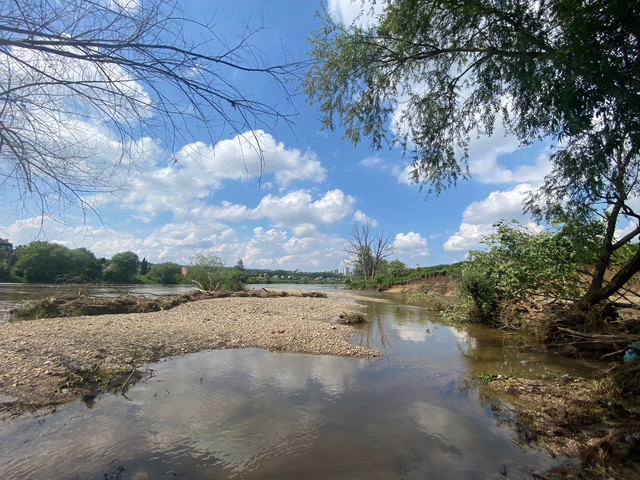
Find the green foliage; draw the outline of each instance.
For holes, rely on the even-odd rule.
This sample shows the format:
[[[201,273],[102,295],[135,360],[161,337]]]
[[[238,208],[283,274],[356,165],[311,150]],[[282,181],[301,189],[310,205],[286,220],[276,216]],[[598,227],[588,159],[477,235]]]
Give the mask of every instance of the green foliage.
[[[640,2],[559,0],[552,2],[513,1],[505,2],[444,0],[440,1],[388,0],[377,20],[365,27],[335,23],[327,11],[321,16],[322,26],[312,34],[310,55],[312,60],[304,85],[308,100],[318,105],[324,129],[344,128],[344,135],[356,144],[367,138],[374,149],[398,144],[411,160],[411,179],[432,193],[454,185],[468,176],[468,149],[471,136],[492,135],[496,121],[502,121],[507,133],[514,134],[525,144],[544,138],[555,142],[550,158],[553,169],[526,208],[549,221],[562,209],[584,226],[602,218],[606,228],[597,252],[592,283],[582,300],[591,305],[610,297],[640,270],[640,251],[628,257],[613,279],[604,281],[613,253],[640,236],[640,217],[631,201],[640,195],[640,74],[637,19],[640,15]],[[615,236],[630,220],[631,225],[622,239]]]
[[[111,260],[104,275],[106,281],[112,283],[128,284],[133,282],[139,266],[139,258],[134,252],[126,251],[114,255]]]
[[[6,259],[2,258],[0,258],[0,282],[6,282],[11,280],[11,270],[8,263]]]
[[[71,250],[62,245],[43,241],[33,241],[29,245],[15,249],[14,255],[14,264],[13,271],[16,276],[23,278],[29,282],[45,283],[62,282],[79,282],[92,281],[100,278],[102,270],[93,253],[84,248],[80,248]]]
[[[69,260],[68,249],[61,245],[44,241],[35,241],[24,247],[17,248],[14,253],[14,271],[17,276],[25,278],[28,282],[52,283],[61,275],[65,273],[70,264]]]
[[[140,275],[144,275],[143,276],[148,274],[150,269],[149,268],[149,264],[145,256],[141,262],[140,261],[139,273]]]
[[[187,269],[186,279],[200,288],[204,290],[229,290],[231,291],[242,290],[247,277],[245,271],[234,267],[230,268],[224,266],[224,261],[215,255],[211,254],[196,253],[190,259],[190,265]]]
[[[624,246],[617,250],[615,252],[612,256],[610,264],[613,270],[616,270],[628,262],[630,258],[637,254],[640,248],[640,245],[636,244],[625,244]]]
[[[148,275],[154,281],[161,284],[176,284],[182,282],[182,277],[181,273],[182,269],[180,265],[170,262],[163,262],[165,263],[154,264]]]
[[[399,260],[395,259],[388,263],[387,270],[388,276],[399,278],[408,274],[408,270],[405,264]]]
[[[318,104],[324,129],[344,128],[346,137],[357,143],[367,136],[373,148],[397,141],[413,159],[413,180],[430,185],[437,191],[466,176],[466,158],[470,132],[476,129],[481,135],[492,133],[496,119],[503,118],[507,128],[526,142],[544,136],[560,139],[591,136],[592,131],[604,127],[600,119],[607,118],[608,135],[590,148],[606,156],[608,149],[638,128],[637,101],[637,70],[638,51],[634,19],[640,15],[640,6],[626,2],[562,0],[550,4],[522,0],[510,2],[389,0],[376,23],[366,28],[335,23],[328,12],[321,16],[322,26],[310,37],[312,65],[305,81],[305,90],[310,101]],[[387,128],[391,113],[397,114],[396,137]],[[600,171],[582,171],[594,180]],[[572,148],[560,147],[559,151],[571,155]],[[503,101],[505,97],[511,99],[507,108]],[[638,138],[628,139],[637,147]],[[610,128],[621,128],[615,134]]]
[[[374,259],[371,253],[371,248],[367,246],[360,246],[357,251],[354,263],[353,276],[358,279],[369,280],[371,279],[371,272],[373,269],[374,263]]]
[[[276,270],[264,269],[246,269],[245,272],[247,276],[247,283],[258,284],[263,283],[268,284],[272,283],[293,284],[325,283],[336,284],[343,283],[346,277],[333,272],[311,272],[289,271],[280,269]]]
[[[102,278],[102,269],[103,271],[101,264],[92,252],[85,248],[77,248],[69,251],[71,268],[69,270],[69,274],[65,277],[65,281],[70,282],[95,281]]]
[[[548,298],[561,299],[573,299],[581,294],[578,272],[580,257],[574,253],[578,250],[570,235],[563,231],[553,232],[547,231],[535,232],[515,222],[511,224],[499,223],[496,233],[487,237],[484,241],[488,246],[487,250],[470,252],[468,261],[464,264],[461,274],[461,286],[473,301],[475,318],[482,322],[493,323],[500,321],[503,310],[507,305],[519,302],[530,302],[533,296],[539,294]]]
[[[384,269],[385,275],[378,276],[368,282],[359,277],[355,276],[344,282],[351,289],[378,288],[388,288],[395,285],[401,285],[415,280],[427,278],[432,275],[443,275],[458,276],[462,267],[462,262],[451,264],[444,264],[427,267],[418,267],[413,269],[405,267],[403,276],[399,276],[391,275],[394,271],[394,264],[396,268],[403,263],[396,260],[388,263]]]
[[[429,299],[428,298],[426,294],[421,292],[411,292],[407,294],[407,298],[405,302],[407,305],[411,305],[416,299],[425,300]]]

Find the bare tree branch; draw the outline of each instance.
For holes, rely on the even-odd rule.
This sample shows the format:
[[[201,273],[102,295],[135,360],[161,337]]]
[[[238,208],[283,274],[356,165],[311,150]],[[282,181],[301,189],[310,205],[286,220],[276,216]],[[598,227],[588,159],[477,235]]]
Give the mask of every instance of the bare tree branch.
[[[363,224],[359,223],[355,224],[345,245],[344,250],[347,255],[347,263],[353,266],[357,275],[362,275],[365,281],[369,281],[374,278],[381,261],[391,255],[395,250],[390,233],[381,232],[378,236],[371,233],[372,225],[368,222]]]
[[[35,205],[41,215],[57,217],[72,205],[87,211],[94,208],[96,198],[118,191],[128,180],[130,171],[147,152],[144,141],[161,139],[168,160],[174,148],[194,140],[194,132],[203,132],[212,143],[233,134],[252,139],[250,144],[261,156],[262,148],[254,131],[259,129],[272,130],[280,121],[290,125],[295,113],[287,87],[287,79],[298,77],[303,65],[292,61],[271,64],[252,42],[263,26],[253,28],[246,23],[237,42],[232,45],[218,35],[213,21],[198,21],[184,17],[178,0],[105,1],[101,0],[9,0],[0,2],[0,189],[19,190],[21,197],[12,202],[11,208],[28,210]],[[253,97],[240,88],[236,75],[279,89],[280,95],[270,95],[268,100]]]

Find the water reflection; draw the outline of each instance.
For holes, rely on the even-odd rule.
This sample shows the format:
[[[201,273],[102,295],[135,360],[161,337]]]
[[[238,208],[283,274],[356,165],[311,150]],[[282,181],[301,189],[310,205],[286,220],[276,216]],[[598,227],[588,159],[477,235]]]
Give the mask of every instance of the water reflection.
[[[535,379],[561,376],[566,373],[573,376],[590,377],[596,370],[588,359],[562,357],[522,336],[480,326],[444,324],[438,313],[415,306],[396,303],[373,301],[365,302],[366,312],[371,320],[369,324],[359,327],[359,334],[353,343],[382,351],[395,360],[423,366],[438,366],[475,377],[483,373],[500,373],[504,375]]]
[[[393,303],[375,302],[366,302],[366,312],[371,322],[359,328],[359,334],[353,341],[357,344],[382,351],[386,357],[392,357],[394,361],[411,362],[417,365],[439,366],[448,368],[453,371],[462,372],[465,367],[464,359],[460,355],[460,349],[466,350],[468,342],[473,342],[463,329],[443,326],[437,312],[429,311],[420,307]]]
[[[272,353],[258,350],[204,352],[156,364],[154,376],[135,386],[128,392],[129,402],[112,394],[101,398],[91,410],[78,403],[62,407],[57,414],[23,421],[6,422],[1,427],[0,455],[7,460],[0,468],[1,478],[36,478],[99,479],[122,464],[130,478],[166,478],[175,473],[179,479],[232,478],[254,479],[287,478],[378,479],[401,478],[462,479],[498,477],[501,469],[506,467],[517,478],[531,478],[531,471],[540,471],[557,462],[541,452],[518,446],[511,429],[499,426],[474,395],[449,386],[453,376],[443,370],[439,375],[379,360],[371,361],[329,357]]]
[[[99,398],[89,410],[80,401],[60,408],[57,414],[0,424],[0,478],[98,479],[124,465],[128,479],[163,479],[175,474],[177,479],[239,478],[246,479],[295,478],[368,479],[463,479],[502,478],[501,473],[508,472],[508,478],[532,478],[532,472],[540,472],[562,461],[535,449],[520,445],[512,429],[500,423],[474,392],[461,387],[466,377],[484,372],[541,376],[575,372],[586,367],[579,361],[555,362],[556,358],[547,353],[505,348],[505,334],[494,330],[444,325],[436,313],[402,303],[363,301],[372,322],[360,327],[355,343],[384,351],[384,358],[371,360],[277,353],[260,350],[222,350],[189,355],[151,365],[153,376],[135,385],[127,394],[129,400],[110,394]]]

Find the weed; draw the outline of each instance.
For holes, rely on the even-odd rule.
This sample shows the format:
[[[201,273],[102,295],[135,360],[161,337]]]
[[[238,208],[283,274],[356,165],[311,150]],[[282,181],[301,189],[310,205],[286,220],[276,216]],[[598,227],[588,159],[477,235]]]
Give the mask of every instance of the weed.
[[[491,373],[483,372],[478,375],[478,379],[485,383],[487,383],[491,382],[495,380],[506,380],[510,378],[510,377],[502,374],[496,373]]]

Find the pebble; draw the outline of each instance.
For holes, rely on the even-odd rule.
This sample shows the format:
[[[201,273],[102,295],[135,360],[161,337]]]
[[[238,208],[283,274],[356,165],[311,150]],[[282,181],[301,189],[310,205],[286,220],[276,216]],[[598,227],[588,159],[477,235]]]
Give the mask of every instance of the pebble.
[[[0,324],[0,373],[14,381],[0,385],[0,395],[10,386],[11,394],[26,403],[45,405],[75,393],[66,389],[59,391],[58,383],[64,372],[96,364],[105,369],[124,369],[174,355],[216,348],[273,348],[281,351],[328,355],[367,357],[381,356],[378,352],[348,343],[349,335],[354,331],[351,327],[328,324],[330,319],[346,311],[357,309],[353,304],[334,299],[289,296],[272,298],[228,298],[198,301],[169,310],[144,314],[124,315],[108,315],[31,321]],[[203,319],[208,320],[205,327]]]

